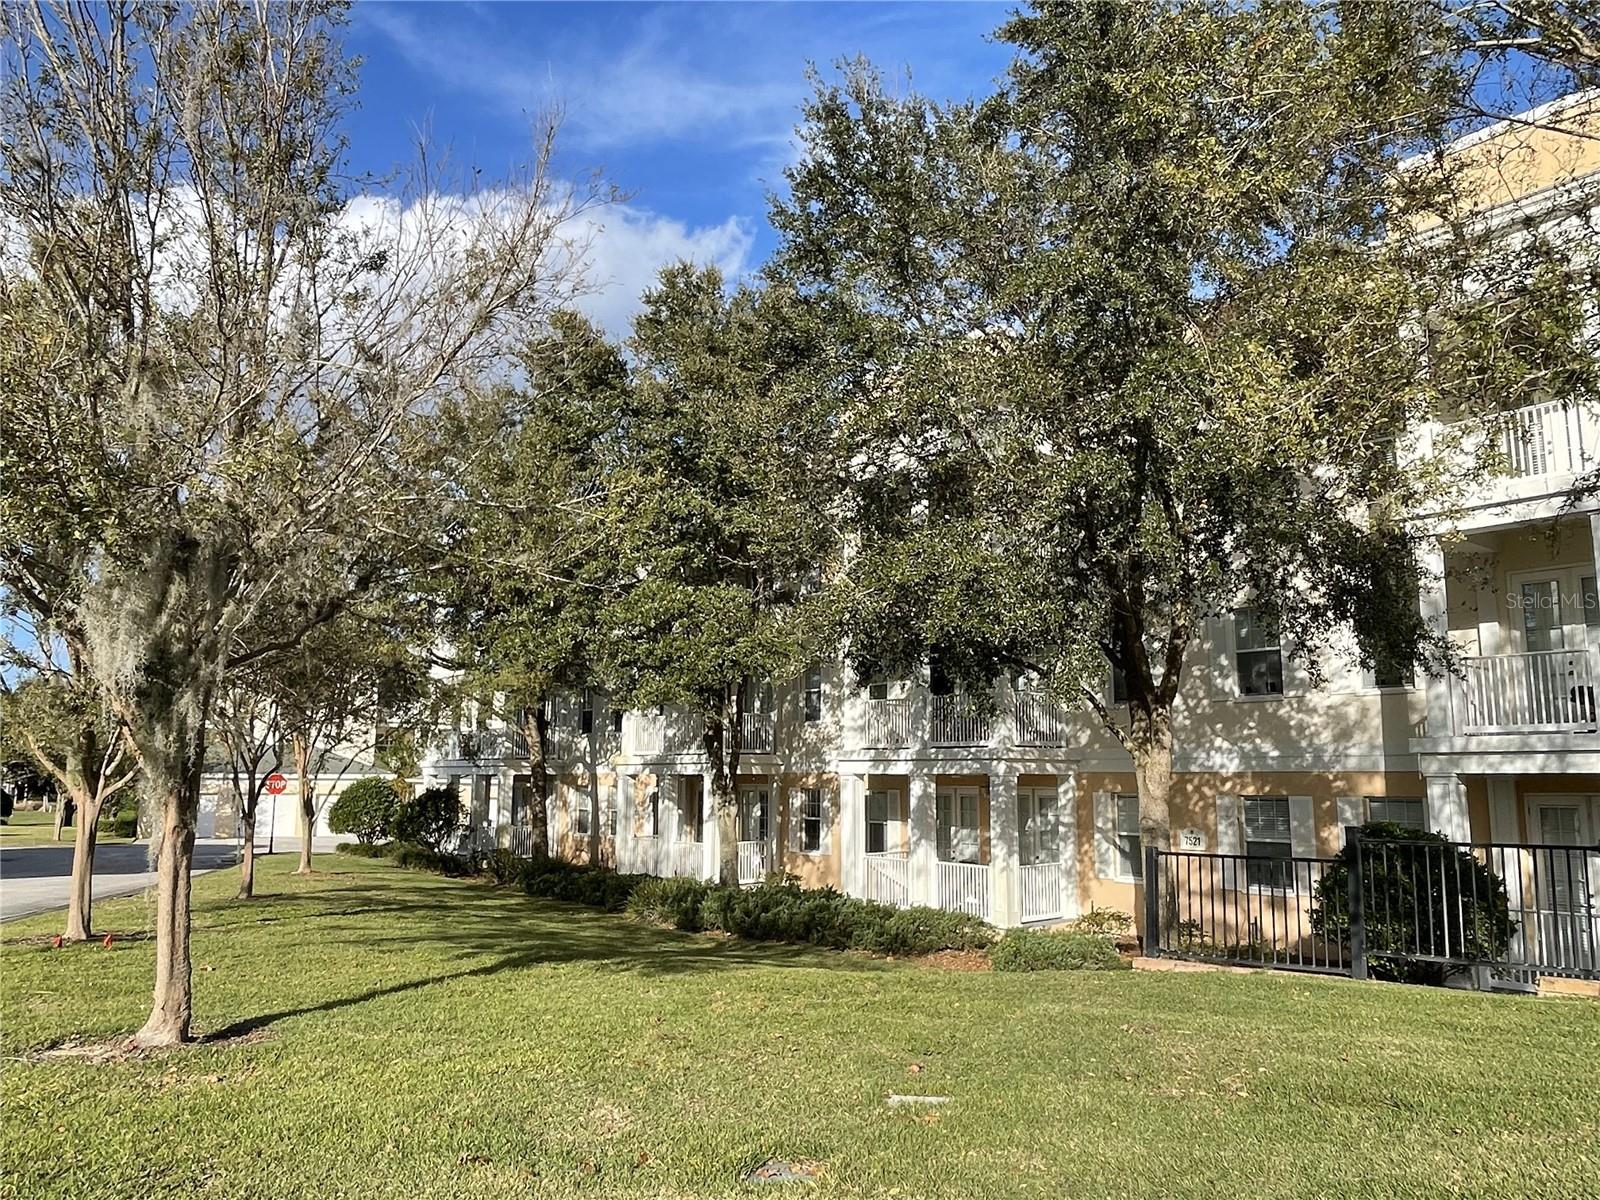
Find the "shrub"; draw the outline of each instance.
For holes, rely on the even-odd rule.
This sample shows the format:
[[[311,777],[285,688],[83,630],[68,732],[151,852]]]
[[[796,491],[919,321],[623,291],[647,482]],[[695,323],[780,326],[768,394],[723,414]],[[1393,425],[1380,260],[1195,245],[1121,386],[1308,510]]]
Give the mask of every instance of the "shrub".
[[[991,965],[995,971],[1024,972],[1048,970],[1119,970],[1127,966],[1110,939],[1104,934],[1064,930],[1010,929],[990,951]]]
[[[1090,911],[1064,924],[1064,928],[1073,932],[1115,939],[1131,934],[1134,924],[1131,914],[1112,909],[1091,909]]]
[[[392,781],[379,777],[369,777],[354,782],[344,789],[331,805],[328,814],[328,827],[334,834],[353,834],[360,843],[371,845],[386,840],[391,836],[396,813],[401,801]]]
[[[483,857],[482,864],[482,872],[490,877],[497,886],[503,886],[518,880],[525,866],[525,860],[507,849],[498,848]]]
[[[691,932],[700,930],[699,913],[708,889],[704,881],[688,878],[661,878],[649,877],[632,891],[626,907],[629,913],[637,919],[668,925]]]
[[[1465,958],[1488,962],[1503,958],[1516,929],[1503,880],[1467,850],[1457,848],[1441,835],[1405,828],[1390,822],[1369,822],[1361,827],[1364,924],[1369,971],[1374,977],[1404,982],[1438,984],[1464,967],[1413,960],[1404,956],[1435,942],[1448,944]],[[1349,874],[1355,860],[1354,842],[1345,846],[1314,888],[1311,921],[1315,933],[1331,940],[1348,940],[1350,927],[1348,899]]]
[[[397,804],[392,822],[391,832],[396,841],[409,843],[438,851],[456,831],[460,817],[460,802],[457,793],[449,787],[433,787],[420,792],[415,796]]]
[[[619,912],[625,909],[633,892],[653,877],[634,874],[621,874],[607,868],[575,865],[556,860],[529,860],[521,865],[520,880],[523,888],[530,896],[585,904],[613,912]]]
[[[442,852],[433,847],[404,842],[392,842],[384,848],[385,855],[401,867],[424,870],[452,877],[464,877],[473,874],[472,864],[464,858]]]
[[[117,797],[102,811],[99,822],[100,829],[114,837],[136,838],[138,834],[138,822],[139,814],[137,798],[130,796],[125,798]]]
[[[368,858],[378,858],[388,856],[391,848],[390,844],[374,844],[345,842],[337,844],[335,848],[337,852],[355,857]]]

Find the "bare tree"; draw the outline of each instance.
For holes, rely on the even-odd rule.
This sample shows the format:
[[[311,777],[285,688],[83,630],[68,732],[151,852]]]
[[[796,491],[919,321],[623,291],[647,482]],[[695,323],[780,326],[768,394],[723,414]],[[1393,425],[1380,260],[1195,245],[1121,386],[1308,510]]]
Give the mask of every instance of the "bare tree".
[[[61,3],[6,6],[0,204],[12,232],[0,320],[23,324],[69,363],[54,374],[35,364],[26,386],[0,394],[7,437],[0,470],[13,484],[0,504],[0,583],[30,610],[48,613],[127,728],[160,811],[156,840],[156,969],[152,1011],[135,1042],[163,1046],[190,1038],[189,880],[207,720],[230,671],[287,649],[398,568],[395,549],[448,500],[447,488],[408,467],[430,411],[504,362],[580,284],[582,249],[566,233],[599,190],[564,186],[549,170],[555,122],[541,122],[529,168],[503,181],[464,183],[427,161],[383,197],[352,197],[340,128],[356,88],[355,68],[340,46],[343,6],[302,0],[193,6]],[[266,604],[285,611],[287,632],[258,643],[250,633]]]

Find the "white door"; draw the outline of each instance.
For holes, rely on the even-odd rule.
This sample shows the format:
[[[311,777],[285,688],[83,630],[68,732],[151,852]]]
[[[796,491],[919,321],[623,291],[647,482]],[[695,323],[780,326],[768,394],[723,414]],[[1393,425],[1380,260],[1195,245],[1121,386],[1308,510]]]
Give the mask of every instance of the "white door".
[[[1530,799],[1530,839],[1543,848],[1532,852],[1538,911],[1540,961],[1555,966],[1594,969],[1600,947],[1600,856],[1593,816],[1594,798],[1583,796],[1536,796]],[[1567,852],[1560,847],[1588,847],[1588,853]]]
[[[977,863],[980,857],[978,821],[979,807],[979,794],[977,788],[949,788],[937,792],[938,856],[941,861]]]
[[[1520,611],[1520,641],[1526,658],[1521,669],[1519,687],[1527,710],[1523,718],[1539,725],[1565,726],[1593,721],[1595,713],[1595,682],[1589,647],[1600,640],[1599,613],[1589,611],[1588,599],[1595,591],[1594,579],[1580,568],[1566,568],[1516,578],[1515,582]]]
[[[1056,812],[1057,794],[1054,788],[1021,788],[1018,792],[1019,861],[1022,866],[1060,862],[1060,855]]]

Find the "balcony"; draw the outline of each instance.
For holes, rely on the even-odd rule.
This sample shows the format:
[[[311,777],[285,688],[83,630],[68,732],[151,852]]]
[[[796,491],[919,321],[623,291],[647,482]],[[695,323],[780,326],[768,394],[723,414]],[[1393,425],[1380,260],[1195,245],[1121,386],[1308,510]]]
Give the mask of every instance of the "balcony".
[[[1052,696],[1045,692],[1022,691],[1015,696],[1014,713],[1018,745],[1028,747],[1059,747],[1068,744],[1069,718]]]
[[[744,712],[741,719],[741,743],[744,752],[763,754],[770,753],[774,750],[775,736],[775,714],[768,712]]]
[[[1557,402],[1526,406],[1505,415],[1497,435],[1497,447],[1504,458],[1508,475],[1517,479],[1586,472],[1600,463],[1600,415],[1589,409]]]
[[[526,758],[528,753],[527,744],[520,730],[503,727],[474,730],[442,729],[436,744],[440,757],[445,760],[478,761],[507,758]]]
[[[865,745],[871,748],[892,749],[908,747],[911,743],[912,721],[911,699],[906,698],[870,699],[866,703],[865,726]]]
[[[1594,731],[1597,727],[1596,711],[1597,683],[1600,679],[1600,647],[1587,649],[1543,651],[1466,658],[1463,662],[1464,677],[1451,681],[1455,733],[1462,735]]]
[[[958,694],[931,696],[929,744],[936,747],[960,747],[985,745],[990,742],[992,733],[990,716],[975,710],[969,699]]]

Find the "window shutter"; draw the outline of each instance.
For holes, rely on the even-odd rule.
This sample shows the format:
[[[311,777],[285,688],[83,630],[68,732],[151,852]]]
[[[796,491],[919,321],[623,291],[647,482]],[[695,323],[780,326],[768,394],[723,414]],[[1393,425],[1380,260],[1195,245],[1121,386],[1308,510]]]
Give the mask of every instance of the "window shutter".
[[[1310,796],[1289,796],[1291,852],[1295,858],[1316,858],[1317,841],[1313,802]],[[1297,871],[1297,876],[1304,874]]]
[[[1223,855],[1235,855],[1243,853],[1242,817],[1239,797],[1228,794],[1220,794],[1215,797],[1216,815],[1216,853]],[[1221,887],[1225,890],[1234,890],[1238,885],[1238,862],[1225,859],[1220,866]]]
[[[1342,848],[1348,840],[1347,831],[1350,826],[1358,826],[1364,823],[1364,798],[1359,796],[1339,796],[1337,800],[1337,816],[1339,827],[1338,845]]]
[[[1097,876],[1105,881],[1117,877],[1116,827],[1116,796],[1110,792],[1098,791],[1093,794],[1095,866]]]
[[[788,820],[788,844],[793,851],[800,851],[803,846],[803,826],[805,814],[805,802],[806,792],[804,788],[794,788],[789,791]]]

